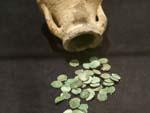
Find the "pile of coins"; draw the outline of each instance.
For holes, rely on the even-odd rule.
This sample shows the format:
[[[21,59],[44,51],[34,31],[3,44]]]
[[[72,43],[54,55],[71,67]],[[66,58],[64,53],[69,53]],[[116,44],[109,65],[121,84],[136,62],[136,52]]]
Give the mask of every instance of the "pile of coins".
[[[115,84],[119,82],[121,78],[119,74],[115,73],[110,73],[111,65],[109,64],[109,60],[106,58],[91,57],[88,62],[81,64],[82,68],[83,69],[77,69],[74,74],[75,75],[74,78],[68,78],[68,75],[66,74],[62,74],[58,76],[56,81],[51,82],[51,86],[54,88],[60,89],[61,90],[61,94],[55,98],[55,103],[57,104],[65,100],[68,100],[69,106],[71,108],[66,109],[63,113],[88,113],[88,108],[89,108],[87,103],[81,103],[82,100],[89,101],[95,98],[96,97],[98,101],[102,102],[107,100],[108,99],[108,95],[112,95],[115,91]],[[79,60],[75,59],[74,59],[69,62],[69,64],[70,66],[75,68],[79,66],[80,66],[80,64]]]

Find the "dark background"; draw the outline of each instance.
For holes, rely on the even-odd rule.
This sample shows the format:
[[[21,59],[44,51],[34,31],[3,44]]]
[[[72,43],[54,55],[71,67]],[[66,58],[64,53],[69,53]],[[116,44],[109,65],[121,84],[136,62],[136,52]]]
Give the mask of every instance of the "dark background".
[[[92,50],[85,51],[81,53],[71,54],[66,52],[60,47],[59,40],[55,39],[55,37],[49,33],[45,24],[43,16],[41,15],[37,6],[35,0],[1,0],[0,3],[0,113],[62,113],[67,107],[65,103],[55,107],[54,98],[58,93],[57,91],[49,87],[49,83],[53,80],[55,80],[57,75],[61,73],[68,73],[71,77],[74,70],[67,65],[67,61],[71,58],[78,58],[83,61],[89,57],[95,55],[101,57],[105,56],[109,58],[112,66],[113,71],[121,74],[123,79],[117,87],[117,93],[109,97],[108,101],[103,103],[99,103],[95,100],[90,103],[89,113],[150,113],[150,41],[150,0],[104,0],[103,4],[105,12],[108,18],[109,22],[108,28],[104,35],[105,39],[102,46]]]

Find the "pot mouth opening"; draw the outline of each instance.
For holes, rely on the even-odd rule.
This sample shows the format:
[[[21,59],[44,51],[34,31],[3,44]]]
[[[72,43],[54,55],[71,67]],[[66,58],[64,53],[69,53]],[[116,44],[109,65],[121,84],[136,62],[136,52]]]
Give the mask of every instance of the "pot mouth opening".
[[[98,46],[102,39],[100,34],[96,33],[97,32],[93,32],[89,31],[91,32],[82,33],[75,36],[71,37],[66,40],[65,40],[63,44],[65,49],[71,52],[77,52],[85,50],[89,48],[96,48],[94,47]]]

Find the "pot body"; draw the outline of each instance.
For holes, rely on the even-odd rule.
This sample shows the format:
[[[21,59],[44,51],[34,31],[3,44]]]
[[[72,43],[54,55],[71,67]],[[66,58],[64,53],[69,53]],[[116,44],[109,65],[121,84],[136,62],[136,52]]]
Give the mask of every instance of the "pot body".
[[[106,28],[107,23],[107,19],[103,11],[102,6],[102,1],[100,0],[36,0],[39,5],[43,13],[47,23],[48,27],[52,33],[62,40],[63,45],[66,50],[69,51],[80,51],[84,50],[88,48],[93,48],[99,45],[102,40],[102,35],[104,32]]]

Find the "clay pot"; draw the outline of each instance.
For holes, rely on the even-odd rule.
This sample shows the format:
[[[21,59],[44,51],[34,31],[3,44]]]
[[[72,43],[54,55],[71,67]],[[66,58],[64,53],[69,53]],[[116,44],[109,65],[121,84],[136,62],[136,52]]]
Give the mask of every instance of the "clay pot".
[[[102,39],[102,34],[104,33],[107,23],[107,19],[103,11],[102,6],[102,0],[37,0],[37,2],[42,10],[43,13],[49,29],[52,33],[62,40],[63,46],[67,51],[74,52],[80,51],[84,50],[88,48],[94,48],[98,46],[101,43]]]

